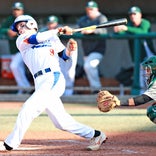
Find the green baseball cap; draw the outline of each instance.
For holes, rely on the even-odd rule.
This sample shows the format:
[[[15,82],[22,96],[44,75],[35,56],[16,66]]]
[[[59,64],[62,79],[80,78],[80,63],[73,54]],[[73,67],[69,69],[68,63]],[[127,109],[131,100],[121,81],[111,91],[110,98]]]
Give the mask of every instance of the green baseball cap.
[[[15,2],[12,6],[12,9],[15,9],[24,10],[24,6],[23,3],[19,2]]]
[[[47,19],[47,23],[56,23],[60,20],[57,19],[59,18],[53,15],[49,16]]]
[[[98,4],[94,1],[89,1],[88,3],[87,1],[86,8],[98,8]]]
[[[130,8],[128,12],[128,14],[137,13],[141,13],[141,9],[139,7],[135,6],[134,6]]]

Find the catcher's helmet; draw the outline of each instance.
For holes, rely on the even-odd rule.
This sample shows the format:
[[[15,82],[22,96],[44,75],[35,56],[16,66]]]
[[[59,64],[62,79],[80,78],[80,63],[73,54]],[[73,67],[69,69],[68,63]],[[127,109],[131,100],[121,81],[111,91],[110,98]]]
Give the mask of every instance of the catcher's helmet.
[[[152,122],[156,124],[156,104],[152,105],[147,108],[147,115]]]
[[[16,32],[18,32],[17,27],[16,29],[16,25],[20,22],[26,22],[26,24],[27,28],[31,29],[35,29],[38,30],[38,25],[34,18],[28,15],[21,15],[17,17],[12,25],[11,29]]]

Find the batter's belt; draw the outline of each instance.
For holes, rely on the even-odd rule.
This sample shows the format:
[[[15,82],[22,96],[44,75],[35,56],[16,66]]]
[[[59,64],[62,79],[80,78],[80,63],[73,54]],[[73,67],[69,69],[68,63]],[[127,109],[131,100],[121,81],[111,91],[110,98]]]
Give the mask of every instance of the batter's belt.
[[[43,70],[41,70],[34,74],[34,76],[35,80],[38,76],[44,75],[43,74],[51,72],[51,69],[50,68],[46,68]],[[58,81],[60,76],[60,72],[58,71],[54,71],[56,72],[53,72],[54,77],[54,81],[52,86],[53,88]]]
[[[35,79],[39,76],[43,75],[45,73],[51,72],[51,69],[49,68],[45,68],[44,70],[40,70],[34,74],[34,77]]]

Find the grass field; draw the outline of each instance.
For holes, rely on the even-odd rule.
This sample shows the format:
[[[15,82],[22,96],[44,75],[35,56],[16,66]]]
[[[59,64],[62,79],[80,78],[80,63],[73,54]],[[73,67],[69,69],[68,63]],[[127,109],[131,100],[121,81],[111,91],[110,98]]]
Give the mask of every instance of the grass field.
[[[94,104],[88,105],[90,104],[64,104],[65,108],[76,120],[88,125],[97,129],[100,129],[109,132],[118,132],[147,131],[156,131],[156,126],[147,118],[146,113],[146,109],[135,108],[133,107],[132,109],[126,108],[117,108],[111,111],[112,112],[104,113],[100,112]],[[13,106],[10,108],[0,105],[0,126],[1,131],[11,131],[16,120],[17,116],[18,113],[22,104],[22,103],[15,107]],[[45,131],[56,130],[47,115],[43,112],[40,116],[33,121],[29,129],[29,130],[34,131]],[[17,105],[14,102],[13,105]]]
[[[105,144],[101,146],[100,150],[91,152],[86,150],[85,149],[89,142],[86,140],[80,137],[67,132],[63,132],[55,128],[48,117],[44,111],[38,118],[33,121],[26,134],[18,150],[11,151],[11,153],[4,153],[0,152],[0,155],[11,156],[23,155],[28,156],[32,155],[37,156],[37,155],[50,156],[95,156],[93,155],[102,156],[106,156],[110,155],[115,156],[140,156],[142,155],[155,156],[156,150],[155,151],[156,141],[155,143],[156,128],[155,124],[150,121],[146,116],[146,108],[130,107],[117,108],[107,113],[103,113],[98,110],[96,104],[68,104],[64,104],[65,108],[76,120],[80,122],[88,125],[96,129],[102,130],[108,136],[108,140]],[[0,143],[3,143],[3,141],[8,135],[12,130],[16,120],[19,111],[23,103],[9,102],[0,102]]]

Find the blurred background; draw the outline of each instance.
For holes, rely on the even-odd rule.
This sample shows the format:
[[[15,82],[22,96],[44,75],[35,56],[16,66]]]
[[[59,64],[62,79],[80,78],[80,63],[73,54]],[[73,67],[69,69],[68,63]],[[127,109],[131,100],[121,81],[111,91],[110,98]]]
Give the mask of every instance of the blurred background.
[[[25,13],[31,15],[38,21],[39,27],[43,27],[46,23],[46,19],[49,15],[53,14],[59,17],[60,24],[71,25],[69,26],[75,27],[76,23],[80,16],[85,15],[85,7],[87,0],[45,0],[46,1],[40,0],[21,0],[20,2],[24,3]],[[100,11],[107,16],[109,20],[128,17],[128,12],[129,8],[133,6],[137,6],[141,8],[144,17],[151,21],[152,27],[152,31],[155,32],[156,30],[156,17],[155,0],[116,0],[95,0],[99,5]],[[128,68],[131,67],[132,61],[128,58],[130,58],[129,49],[126,40],[108,39],[107,42],[107,48],[105,56],[100,66],[100,73],[102,77],[115,79],[114,78],[120,71],[122,67]],[[5,18],[11,14],[11,7],[13,3],[18,1],[13,0],[12,1],[8,0],[1,0],[0,9],[0,24]],[[3,39],[0,42],[0,53],[1,55],[9,53],[7,40]],[[78,64],[83,64],[82,57],[83,50],[79,42],[79,49]],[[107,28],[110,33],[112,32],[112,28]],[[153,39],[154,44],[156,39]],[[156,47],[156,44],[153,45]]]

